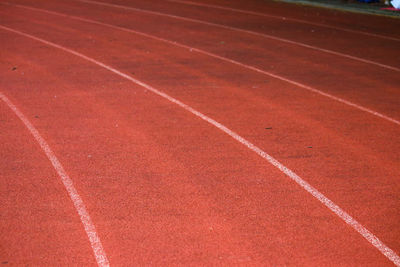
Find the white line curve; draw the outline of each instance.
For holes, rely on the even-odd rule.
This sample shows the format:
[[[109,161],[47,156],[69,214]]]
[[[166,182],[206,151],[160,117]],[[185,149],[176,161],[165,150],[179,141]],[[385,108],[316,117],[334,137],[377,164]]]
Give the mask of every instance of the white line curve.
[[[23,123],[32,135],[48,158],[59,176],[70,198],[73,203],[83,225],[91,245],[98,266],[102,267],[106,267],[110,266],[108,259],[94,225],[82,199],[73,184],[72,180],[66,172],[58,159],[48,144],[38,131],[20,110],[0,91],[0,98],[17,116]],[[0,26],[1,29],[7,29],[4,27]]]

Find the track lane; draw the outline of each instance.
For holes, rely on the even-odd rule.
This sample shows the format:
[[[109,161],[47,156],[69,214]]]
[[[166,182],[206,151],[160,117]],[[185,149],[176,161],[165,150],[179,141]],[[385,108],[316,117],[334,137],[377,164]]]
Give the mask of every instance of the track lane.
[[[110,265],[95,228],[88,213],[81,197],[75,188],[71,179],[64,169],[62,165],[43,137],[40,134],[30,121],[4,94],[0,92],[0,99],[13,111],[26,127],[33,136],[35,140],[40,146],[43,152],[44,152],[56,171],[62,182],[71,200],[72,201],[84,227],[98,265],[106,267]]]
[[[40,99],[47,99],[56,93],[63,100],[57,104],[47,101],[35,106],[43,110],[52,110],[51,115],[65,114],[64,120],[51,120],[53,125],[47,130],[54,136],[70,136],[66,139],[75,141],[62,143],[57,147],[72,151],[80,150],[65,157],[63,161],[76,166],[70,166],[71,173],[84,171],[102,174],[102,179],[91,174],[77,183],[95,203],[103,198],[104,204],[95,209],[94,216],[105,221],[98,226],[111,239],[104,245],[112,252],[111,261],[118,265],[129,262],[176,263],[212,263],[269,262],[277,264],[287,264],[291,262],[310,264],[344,263],[350,260],[354,263],[377,262],[385,264],[378,255],[352,232],[337,237],[338,227],[347,232],[349,228],[337,223],[337,219],[289,181],[280,181],[281,175],[276,170],[265,169],[265,164],[245,150],[232,148],[239,148],[236,142],[227,140],[225,135],[207,127],[191,125],[199,123],[204,126],[203,122],[193,120],[191,115],[151,95],[140,105],[132,105],[132,100],[142,102],[146,94],[141,87],[134,91],[140,96],[133,98],[132,83],[125,84],[117,79],[117,92],[111,91],[106,86],[101,89],[97,86],[85,86],[84,92],[76,94],[67,91],[51,90],[42,94],[49,96]],[[48,71],[56,76],[60,66],[53,60]],[[75,81],[68,76],[76,77],[74,70],[64,72],[64,81]],[[100,69],[102,79],[112,84],[115,80]],[[88,162],[87,152],[92,153],[93,165],[79,165],[78,162]],[[309,212],[313,220],[306,220],[299,225],[299,219]],[[52,48],[42,52],[54,58],[57,54]],[[226,175],[225,166],[231,170],[235,166],[234,176]],[[136,162],[126,155],[141,155],[141,160]],[[360,249],[370,251],[365,255],[357,254]],[[340,246],[349,242],[358,248]],[[68,56],[62,55],[62,62],[71,60]],[[37,55],[39,65],[43,65],[43,58]],[[281,196],[290,193],[290,202]],[[160,120],[163,115],[168,114],[170,119]],[[348,253],[356,253],[358,257],[350,258]],[[88,66],[81,69],[88,72],[93,68]],[[131,116],[135,113],[134,106],[141,116]],[[197,164],[192,158],[203,158]],[[228,152],[228,160],[220,157]],[[149,135],[156,140],[155,144],[149,140]],[[86,63],[71,59],[81,65]],[[280,234],[278,238],[274,236],[277,230]],[[109,162],[118,163],[114,168]],[[270,206],[262,205],[269,200]],[[224,144],[216,147],[209,144]],[[294,208],[293,203],[302,203]],[[331,219],[335,227],[329,226]],[[86,114],[81,117],[74,114]],[[94,119],[101,114],[101,119]],[[121,191],[121,184],[126,189]],[[115,209],[116,205],[124,208]],[[149,123],[155,120],[160,123]],[[133,173],[135,180],[132,184]],[[31,105],[29,99],[26,104]],[[108,104],[103,106],[105,100]],[[231,239],[237,237],[237,241]]]
[[[376,137],[384,135],[385,129],[379,129],[371,130],[376,127],[374,122],[370,127],[364,126],[358,130],[353,126],[348,126],[348,128],[343,128],[344,124],[341,129],[337,129],[337,134],[345,132],[353,131],[357,131],[356,137],[353,137],[357,143],[361,141],[360,136],[365,136],[365,140],[369,140],[364,143],[367,148],[371,141],[371,137],[378,144],[382,138],[378,138]],[[274,92],[268,92],[256,84],[260,83],[266,86],[268,83],[275,84],[281,86],[286,84],[274,80],[270,81],[266,81],[261,76],[251,72],[245,72],[253,76],[258,78],[251,80],[255,83],[252,87],[252,94],[255,98],[256,96],[260,97],[264,96],[274,97],[277,101],[279,96]],[[315,101],[313,97],[308,100],[309,101],[306,107],[310,107],[313,105],[317,105],[306,115],[321,122],[328,123],[326,126],[328,128],[335,128],[339,127],[339,123],[341,120],[341,118],[336,118],[336,120],[325,122],[324,121],[326,114],[323,113],[319,115],[313,110],[318,109],[319,102],[315,103]],[[217,77],[222,78],[226,75],[236,76],[240,77],[240,73],[244,71],[240,68],[232,66],[231,73],[228,71],[221,70],[217,72],[218,69],[209,67],[207,62],[204,67],[203,71],[209,73],[208,75]],[[104,44],[103,40],[101,44],[95,44],[100,40],[89,34],[85,37],[88,43],[99,45],[107,45],[106,43],[112,43],[115,42],[115,39],[107,39],[104,33],[104,40],[108,40]],[[139,69],[133,65],[131,66],[140,71],[135,73],[142,76],[143,74],[146,79],[150,79],[156,83],[158,78],[153,76],[150,68],[150,71],[146,71],[146,69]],[[172,66],[179,68],[178,67],[183,65],[187,66],[190,73],[189,77],[193,78],[193,75],[198,75],[198,70],[191,71],[192,67],[184,60],[179,60],[178,63]],[[388,150],[386,155],[382,154],[379,155],[385,157],[387,161],[391,158],[394,163],[397,158],[397,156],[393,154],[392,150]],[[298,101],[298,98],[303,99],[303,101],[307,101],[302,96],[302,92],[294,92],[291,90],[289,90],[290,94],[296,94],[295,100],[290,101]],[[289,101],[282,106],[289,105],[295,110],[302,107],[300,104],[295,104]],[[248,85],[242,82],[241,83],[237,83],[238,89],[248,91]],[[164,45],[163,49],[171,48],[174,53],[182,52],[181,49],[172,47],[168,45]],[[100,29],[104,27],[100,26],[96,26],[86,25],[88,31],[93,31],[90,29]],[[126,62],[128,62],[120,57],[122,65],[119,65],[123,68],[129,67]],[[183,76],[185,75],[176,76],[171,69],[171,77],[178,77],[183,80],[188,79]],[[128,33],[124,33],[120,33],[127,38],[133,38],[136,36],[133,36]],[[286,92],[281,95],[280,101],[286,101],[285,98],[288,94]],[[87,23],[76,22],[75,24],[77,28],[79,28]],[[358,117],[355,117],[355,121],[356,125],[361,125],[364,123],[358,121]],[[58,26],[52,25],[55,31],[62,29],[63,28]],[[207,56],[193,55],[199,59],[208,58]],[[76,48],[84,44],[82,41],[77,41]],[[146,53],[149,54],[149,58],[154,58],[154,56],[151,52],[147,50]],[[179,79],[175,79],[177,83],[172,83],[169,87],[176,85],[179,85]],[[68,29],[69,33],[76,34],[76,30]],[[162,58],[168,58],[170,53],[166,52]],[[185,55],[193,56],[191,52],[186,50]],[[212,60],[211,65],[215,64],[212,62],[220,63],[224,63],[217,60]],[[142,38],[141,40],[145,42],[148,41],[148,38]],[[200,97],[205,99],[208,97],[199,95],[195,97]],[[104,55],[99,54],[95,55],[104,58]],[[114,55],[112,60],[114,61],[118,58]],[[385,143],[381,143],[379,146],[385,147]],[[333,114],[340,111],[335,110],[331,113]],[[112,48],[114,52],[119,50],[115,48]],[[155,60],[155,62],[162,62],[161,58],[160,60]],[[229,66],[231,65],[226,63],[222,66]],[[186,94],[184,94],[183,97],[191,97]],[[69,21],[64,19],[58,18],[62,21]],[[125,45],[123,49],[127,49],[128,46]],[[141,64],[140,60],[137,65],[138,67]],[[329,100],[324,100],[328,103],[332,101]],[[23,17],[29,14],[27,11]],[[45,27],[50,29],[50,25],[48,25]],[[154,68],[158,68],[163,69],[155,65]],[[307,108],[301,110],[303,112],[307,110]],[[397,129],[395,125],[393,125],[393,129]],[[109,29],[110,32],[113,32],[113,29]],[[168,75],[168,73],[163,73],[163,75]],[[205,76],[202,76],[204,80],[206,80]],[[392,139],[392,137],[382,139]],[[237,82],[241,80],[239,79],[234,81]],[[351,137],[348,133],[346,136]],[[62,38],[60,34],[59,33],[59,37]],[[159,45],[157,41],[155,44]],[[390,135],[389,131],[386,133]],[[328,120],[334,119],[333,117]],[[41,18],[38,15],[37,18]],[[198,65],[199,68],[202,65]],[[87,52],[90,50],[89,48]],[[207,71],[204,69],[208,69]]]
[[[1,207],[0,226],[1,260],[2,264],[17,265],[52,265],[77,264],[89,266],[96,266],[96,262],[82,224],[60,179],[39,146],[29,132],[9,107],[1,99],[0,110],[0,171],[0,195]],[[32,120],[40,120],[37,115],[29,113]],[[7,91],[10,87],[1,87]],[[1,76],[6,73],[2,71]],[[1,64],[3,70],[4,64]]]
[[[93,41],[95,40],[90,40]],[[371,126],[374,127],[376,126]],[[395,159],[394,157],[393,159]],[[150,73],[149,74],[150,76]],[[377,133],[377,135],[378,135],[378,134]]]
[[[247,14],[264,17],[276,19],[280,21],[292,21],[298,23],[315,26],[319,27],[332,29],[340,31],[349,32],[354,34],[370,36],[378,38],[386,39],[396,41],[400,41],[400,39],[392,37],[369,32],[356,30],[348,28],[331,25],[325,23],[321,23],[288,17],[255,11],[239,9],[226,6],[217,5],[213,4],[209,4],[201,2],[181,0],[165,0],[165,1],[178,3],[186,5],[206,7],[212,9],[216,9],[225,10],[237,13]]]
[[[70,30],[69,30],[70,33],[75,32]],[[59,27],[59,29],[62,29],[64,27]],[[94,42],[97,40],[92,40]],[[100,38],[96,38],[94,39],[98,39]],[[83,42],[79,43],[82,44],[82,43]],[[125,46],[124,45],[124,47],[125,47]],[[127,47],[127,46],[126,45],[126,47]],[[117,50],[117,49],[116,48],[116,50]],[[127,64],[127,66],[128,66],[128,65]],[[148,79],[149,79],[149,78],[148,77]],[[164,80],[164,82],[165,82],[165,81]],[[189,97],[189,96],[188,95],[188,97]]]
[[[301,56],[297,49],[291,50],[273,43],[286,53],[279,54],[274,50],[259,50],[264,46],[265,40],[246,39],[241,36],[241,42],[234,41],[231,35],[223,31],[216,33],[219,37],[215,40],[211,40],[206,29],[196,31],[197,38],[193,38],[193,34],[186,36],[181,33],[194,31],[191,24],[174,31],[169,30],[161,31],[155,24],[151,33],[173,41],[177,40],[181,43],[208,51],[227,60],[234,59],[232,63],[239,64],[243,62],[247,67],[261,72],[265,70],[267,75],[277,73],[279,79],[289,78],[289,82],[296,85],[296,81],[301,80],[300,87],[312,91],[316,88],[323,90],[322,95],[326,92],[328,97],[335,99],[339,96],[338,100],[346,104],[361,103],[364,107],[357,108],[372,107],[382,114],[393,114],[395,122],[399,120],[395,119],[400,116],[398,107],[400,98],[396,85],[400,83],[398,76],[384,71],[378,71],[372,68],[367,68],[341,61],[333,57],[321,57],[320,54],[310,53]],[[116,20],[112,13],[104,14],[102,8],[100,13],[91,8],[91,15],[84,11],[79,7],[73,5],[64,7],[70,11],[77,9],[74,13],[78,12],[80,16],[84,14],[95,19],[102,17],[112,18],[110,22],[116,25],[124,25],[133,17],[121,15],[121,19]],[[134,24],[130,23],[128,28],[138,29],[138,25],[146,25],[143,29],[139,28],[139,31],[149,32],[149,25],[154,24],[151,20],[145,20]],[[299,68],[290,63],[294,56],[303,62],[298,64],[308,64],[308,69]],[[246,44],[246,55],[237,52],[243,50],[244,43],[252,43],[250,47]],[[333,59],[336,64],[342,64],[341,68],[335,68],[332,64]],[[222,39],[227,40],[226,44],[220,45]],[[260,53],[265,55],[263,61],[259,57]],[[349,103],[344,99],[349,99],[354,103]],[[373,110],[364,110],[373,114]],[[350,76],[348,69],[353,70]],[[311,60],[320,57],[317,61]],[[314,86],[310,90],[309,85]],[[319,75],[318,79],[313,78]],[[169,25],[166,20],[165,25]]]
[[[88,0],[76,0],[81,2],[86,3],[114,8],[130,10],[134,12],[146,13],[157,16],[165,17],[188,22],[206,25],[215,28],[219,28],[244,34],[258,36],[264,38],[329,54],[349,60],[361,62],[365,64],[371,64],[377,68],[381,68],[392,71],[400,72],[400,68],[399,59],[397,51],[392,49],[396,42],[386,40],[386,42],[391,42],[392,46],[387,46],[382,50],[385,42],[371,38],[367,39],[368,47],[365,47],[365,41],[357,43],[358,39],[351,34],[347,36],[345,32],[340,35],[332,35],[332,31],[316,31],[322,33],[321,35],[317,34],[315,29],[311,29],[307,26],[303,27],[297,23],[282,26],[282,22],[278,22],[271,20],[266,23],[264,18],[260,21],[254,17],[244,16],[240,17],[235,14],[228,14],[226,16],[224,12],[205,10],[199,13],[197,9],[180,5],[165,5],[163,1],[157,6],[157,2],[151,2],[143,7],[143,2],[139,1],[135,2],[127,1],[112,2]],[[354,49],[353,44],[356,43],[356,47],[363,47],[363,49]],[[351,44],[346,40],[352,40]],[[288,29],[290,31],[285,34]]]
[[[218,0],[205,0],[200,1],[189,1],[191,2],[208,5],[215,5],[253,12],[276,15],[285,17],[289,19],[294,19],[303,20],[310,23],[314,23],[343,28],[358,31],[363,31],[380,35],[384,34],[385,36],[397,39],[400,39],[400,33],[394,31],[388,27],[388,19],[397,26],[398,24],[398,20],[382,16],[378,16],[345,12],[323,8],[298,5],[276,1],[271,1],[267,4],[263,1],[240,1]],[[353,18],[349,23],[348,16]]]

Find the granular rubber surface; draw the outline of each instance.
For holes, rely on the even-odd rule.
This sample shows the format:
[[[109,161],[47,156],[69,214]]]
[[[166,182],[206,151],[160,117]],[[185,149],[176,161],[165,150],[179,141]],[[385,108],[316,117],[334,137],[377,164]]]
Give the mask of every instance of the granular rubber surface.
[[[346,13],[270,1],[194,0],[197,2],[124,0],[78,1],[61,0],[51,1],[16,0],[11,3],[0,0],[0,91],[30,122],[48,144],[71,179],[91,218],[110,264],[116,266],[149,265],[209,266],[213,265],[278,266],[393,266],[400,252],[400,141],[400,21],[392,18]],[[5,265],[102,265],[96,259],[82,221],[55,169],[27,128],[3,99],[0,104],[0,262]],[[224,126],[267,153],[308,183],[378,238],[390,251],[386,255],[374,244],[282,171],[224,132]],[[220,128],[172,102],[171,97],[217,122]],[[170,99],[153,93],[152,88],[167,94]],[[126,79],[123,74],[144,83],[139,84]]]

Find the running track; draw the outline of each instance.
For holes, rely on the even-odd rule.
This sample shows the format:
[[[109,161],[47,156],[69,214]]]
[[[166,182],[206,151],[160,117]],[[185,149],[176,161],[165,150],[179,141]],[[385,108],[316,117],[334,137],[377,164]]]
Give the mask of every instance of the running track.
[[[2,0],[0,4],[0,212],[0,262],[5,265],[110,265],[121,266],[144,265],[226,265],[387,266],[400,265],[400,151],[400,21],[383,17],[362,15],[256,0],[245,1],[207,0],[184,1],[166,0],[143,1],[131,0],[68,1]]]

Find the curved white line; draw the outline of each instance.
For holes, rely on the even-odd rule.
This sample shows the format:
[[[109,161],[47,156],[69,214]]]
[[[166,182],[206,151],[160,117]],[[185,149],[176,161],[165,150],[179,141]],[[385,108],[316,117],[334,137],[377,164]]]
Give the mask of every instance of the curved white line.
[[[48,144],[25,116],[1,91],[0,94],[0,99],[16,114],[33,136],[41,148],[48,158],[61,179],[73,203],[83,225],[90,242],[92,249],[98,265],[102,267],[110,266],[109,262],[93,223],[80,196],[75,188],[71,179],[65,170]],[[0,28],[8,30],[7,28],[0,26]]]
[[[368,36],[380,38],[399,42],[400,40],[399,38],[391,37],[384,35],[349,29],[330,25],[321,23],[312,22],[304,20],[292,18],[261,13],[247,10],[243,10],[217,5],[208,4],[195,2],[191,1],[175,0],[165,0],[165,1],[178,3],[188,5],[198,6],[218,9],[225,10],[245,14],[260,16],[270,18],[277,19],[281,21],[291,21],[311,25],[343,31],[353,33],[360,34]]]
[[[396,124],[400,125],[400,121],[394,119],[380,113],[359,105],[343,99],[324,92],[309,86],[303,84],[263,70],[257,68],[249,65],[244,64],[234,60],[227,58],[199,49],[195,48],[173,41],[168,40],[161,38],[148,34],[136,31],[131,29],[113,25],[93,20],[65,14],[47,10],[25,6],[23,5],[12,4],[13,6],[45,13],[64,17],[81,21],[95,24],[131,33],[146,37],[155,40],[167,43],[176,46],[181,47],[190,51],[195,52],[219,59],[223,61],[231,63],[245,68],[280,80],[294,85],[320,95],[327,97],[331,99],[355,108],[386,120]]]
[[[130,81],[145,88],[154,93],[177,105],[219,129],[263,158],[273,165],[317,199],[346,223],[354,229],[391,261],[396,265],[400,267],[400,257],[392,250],[388,247],[373,234],[333,202],[288,168],[279,162],[261,149],[234,132],[220,123],[203,114],[189,106],[163,92],[158,90],[147,84],[117,70],[112,67],[98,61],[73,50],[67,48],[23,32],[0,25],[0,28],[26,37],[65,51],[106,69]]]
[[[133,10],[139,12],[151,14],[161,16],[168,17],[180,20],[192,22],[207,25],[235,31],[241,32],[252,35],[259,36],[270,39],[299,46],[318,51],[346,58],[365,63],[374,65],[394,71],[400,72],[400,68],[395,67],[384,64],[370,60],[361,58],[330,50],[316,47],[314,46],[298,42],[261,33],[228,26],[220,24],[213,23],[200,20],[163,13],[136,8],[108,3],[89,0],[74,0],[76,1],[93,4],[113,7],[128,10]]]

